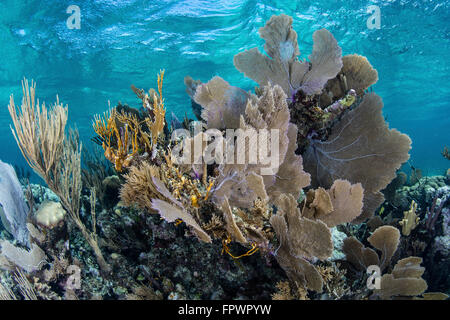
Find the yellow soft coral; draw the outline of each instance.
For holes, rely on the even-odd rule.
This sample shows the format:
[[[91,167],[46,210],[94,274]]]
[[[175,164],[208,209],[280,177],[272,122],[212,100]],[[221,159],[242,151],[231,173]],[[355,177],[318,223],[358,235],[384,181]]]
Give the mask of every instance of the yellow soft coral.
[[[132,86],[132,89],[143,102],[143,106],[148,112],[148,116],[140,120],[135,114],[127,113],[124,111],[119,112],[115,109],[105,113],[103,119],[99,116],[95,116],[93,125],[94,129],[102,143],[105,157],[114,164],[116,170],[120,172],[125,168],[130,166],[135,155],[139,152],[150,154],[155,149],[159,135],[163,132],[165,124],[165,117],[164,100],[162,96],[162,90],[164,70],[158,76],[158,93],[151,89],[149,92],[150,96],[142,90]]]
[[[150,131],[152,145],[155,146],[157,142],[158,137],[163,131],[165,123],[165,114],[164,101],[162,93],[162,89],[164,76],[164,70],[161,70],[158,76],[157,81],[158,89],[158,93],[152,89],[149,90],[149,94],[145,93],[143,89],[137,89],[133,84],[132,89],[136,94],[142,101],[144,109],[145,109],[149,112],[150,116],[145,118],[144,120]]]
[[[402,227],[402,234],[406,236],[409,236],[412,230],[418,225],[420,218],[416,215],[417,203],[416,204],[414,200],[412,200],[410,210],[404,212],[404,217],[399,223]]]
[[[106,121],[97,116],[95,117],[93,126],[95,131],[101,138],[103,142],[102,146],[105,151],[104,154],[107,159],[114,164],[115,168],[118,172],[121,172],[123,168],[129,166],[133,158],[138,151],[138,135],[139,131],[126,123],[123,127],[119,127],[123,130],[121,133],[116,123],[117,117],[117,112],[114,108],[112,111],[104,115]],[[112,144],[113,137],[115,137],[115,145]]]

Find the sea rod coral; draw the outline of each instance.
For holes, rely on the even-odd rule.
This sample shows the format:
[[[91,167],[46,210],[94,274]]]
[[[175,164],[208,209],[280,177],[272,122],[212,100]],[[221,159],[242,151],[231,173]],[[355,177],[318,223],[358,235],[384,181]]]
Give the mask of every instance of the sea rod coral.
[[[60,198],[61,204],[68,213],[70,218],[79,229],[93,250],[100,266],[105,271],[109,271],[109,266],[106,262],[98,245],[98,240],[95,232],[90,232],[83,223],[80,216],[81,180],[81,145],[78,144],[77,135],[73,132],[68,135],[64,134],[67,120],[67,108],[60,104],[58,97],[55,105],[49,110],[43,102],[41,106],[35,99],[35,85],[33,81],[30,88],[26,79],[22,83],[23,93],[22,107],[18,111],[15,105],[13,96],[10,97],[9,111],[14,125],[11,129],[18,145],[24,157],[29,165],[47,184],[52,191]]]

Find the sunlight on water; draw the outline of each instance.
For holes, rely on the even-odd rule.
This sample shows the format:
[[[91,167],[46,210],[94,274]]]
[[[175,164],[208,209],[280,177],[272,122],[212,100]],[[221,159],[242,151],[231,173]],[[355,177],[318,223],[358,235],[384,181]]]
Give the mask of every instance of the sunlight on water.
[[[15,93],[16,103],[21,96],[20,81],[23,76],[37,80],[38,96],[47,103],[54,102],[56,93],[69,106],[69,121],[76,124],[85,143],[93,134],[91,123],[94,114],[108,109],[108,100],[113,105],[119,101],[138,107],[139,103],[130,88],[131,83],[143,88],[155,87],[157,74],[160,69],[166,69],[165,96],[169,116],[172,111],[181,119],[185,113],[192,117],[189,98],[185,92],[183,78],[187,75],[206,81],[215,75],[220,75],[231,83],[249,90],[255,85],[233,67],[233,57],[237,52],[264,44],[256,32],[271,15],[283,13],[294,16],[294,28],[298,34],[302,58],[307,58],[311,49],[313,31],[322,28],[328,28],[337,39],[345,54],[358,53],[366,56],[379,73],[380,81],[372,88],[383,97],[385,106],[384,113],[390,125],[410,135],[413,141],[411,163],[428,174],[441,174],[449,166],[439,152],[449,143],[448,130],[450,126],[450,89],[448,83],[450,64],[450,3],[446,1],[268,1],[145,1],[139,0],[117,1],[77,1],[81,11],[81,29],[68,30],[66,9],[72,1],[19,1],[7,0],[0,3],[0,100],[4,106],[0,111],[0,136],[2,148],[0,156],[3,161],[24,163],[9,130],[10,119],[6,107],[11,92]],[[368,29],[367,20],[370,16],[366,9],[373,4],[379,6],[381,15],[380,29]]]

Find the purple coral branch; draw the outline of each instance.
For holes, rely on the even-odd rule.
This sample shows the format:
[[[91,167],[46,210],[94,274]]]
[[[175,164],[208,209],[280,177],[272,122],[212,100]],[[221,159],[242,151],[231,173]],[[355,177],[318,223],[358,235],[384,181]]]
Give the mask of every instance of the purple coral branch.
[[[200,173],[196,170],[193,168],[192,167],[193,173],[193,175],[196,180],[201,180],[202,174],[203,173]]]
[[[436,204],[438,197],[436,196],[433,200],[431,208],[427,207],[426,212],[426,220],[427,218],[426,224],[426,228],[429,230],[431,230],[431,224],[432,216],[435,210]]]
[[[436,196],[433,200],[432,206],[431,209],[427,208],[426,219],[427,217],[426,226],[427,230],[432,231],[436,230],[435,229],[435,225],[440,215],[445,204],[450,197],[448,196],[444,197],[441,201],[439,206],[436,210],[437,199],[438,201],[438,196]]]

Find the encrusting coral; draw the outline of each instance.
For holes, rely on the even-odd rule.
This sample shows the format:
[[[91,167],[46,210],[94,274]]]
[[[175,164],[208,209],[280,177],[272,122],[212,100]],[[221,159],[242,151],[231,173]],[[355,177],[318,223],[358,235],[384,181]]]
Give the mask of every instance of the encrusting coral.
[[[65,210],[61,206],[60,202],[50,201],[44,201],[40,206],[38,210],[35,214],[35,218],[38,224],[42,225],[48,228],[51,228],[59,224],[64,218],[65,214]]]

